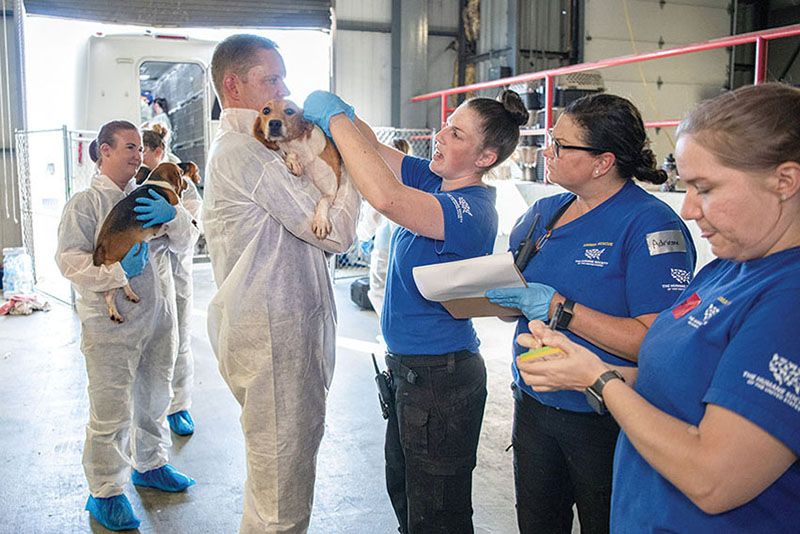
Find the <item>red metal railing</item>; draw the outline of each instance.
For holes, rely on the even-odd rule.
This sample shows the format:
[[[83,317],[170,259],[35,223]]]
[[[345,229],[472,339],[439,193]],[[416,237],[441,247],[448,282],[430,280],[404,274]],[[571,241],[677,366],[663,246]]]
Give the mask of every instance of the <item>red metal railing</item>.
[[[553,124],[552,109],[555,77],[562,75],[641,62],[744,44],[755,43],[755,73],[754,84],[762,83],[766,79],[767,41],[800,35],[800,24],[783,27],[720,38],[704,42],[652,52],[624,56],[588,63],[584,63],[531,73],[432,92],[414,97],[410,101],[417,102],[437,98],[441,98],[441,123],[445,124],[448,114],[455,109],[447,107],[447,97],[451,95],[544,79],[545,85],[545,130],[528,131],[527,134],[540,134],[549,130]],[[662,120],[644,123],[646,127],[655,128],[676,126],[680,120]]]

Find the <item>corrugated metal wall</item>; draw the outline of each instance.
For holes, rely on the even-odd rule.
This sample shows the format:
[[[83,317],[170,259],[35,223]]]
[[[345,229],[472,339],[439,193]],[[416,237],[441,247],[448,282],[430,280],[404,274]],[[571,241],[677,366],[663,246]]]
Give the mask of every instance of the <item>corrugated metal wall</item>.
[[[391,97],[392,93],[391,76],[392,63],[391,46],[392,0],[336,0],[335,9],[338,28],[334,39],[335,75],[336,92],[354,105],[360,116],[373,126],[391,126]],[[454,37],[430,35],[428,39],[428,91],[452,86],[455,62],[457,54],[453,47]],[[429,0],[428,5],[428,22],[430,31],[449,31],[455,34],[458,28],[458,0]],[[438,103],[428,104],[427,124],[413,125],[417,127],[438,126]],[[403,102],[403,106],[427,105]],[[360,30],[345,29],[356,27]]]
[[[237,0],[214,1],[210,0],[127,0],[123,2],[110,2],[106,0],[24,0],[27,12],[33,14],[115,23],[165,27],[281,27],[322,28],[330,27],[330,0]]]
[[[728,51],[718,50],[601,70],[608,91],[629,98],[638,106],[646,120],[678,119],[698,101],[720,93],[727,82]],[[728,11],[728,0],[694,0],[690,3],[667,2],[663,5],[657,0],[627,0],[628,12],[637,52],[645,52],[682,45],[730,35],[730,15]],[[584,48],[584,61],[591,61],[635,53],[630,39],[623,1],[586,0]],[[656,155],[661,159],[674,150],[671,139],[675,129],[666,129],[659,132],[649,131]],[[642,72],[647,83],[642,83]]]
[[[21,221],[22,221],[17,183],[17,163],[15,145],[14,130],[22,128],[23,114],[19,86],[19,75],[20,67],[18,56],[16,20],[9,4],[9,10],[0,21],[0,37],[4,36],[8,37],[8,49],[6,49],[5,39],[0,38],[0,91],[0,154],[0,248],[22,245]]]

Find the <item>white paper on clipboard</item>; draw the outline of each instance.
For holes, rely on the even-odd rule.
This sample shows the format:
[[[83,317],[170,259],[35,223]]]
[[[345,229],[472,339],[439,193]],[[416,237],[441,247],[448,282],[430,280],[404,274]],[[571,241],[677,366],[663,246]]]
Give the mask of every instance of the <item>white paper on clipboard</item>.
[[[510,316],[519,315],[519,311],[490,304],[484,297],[486,290],[498,288],[525,287],[526,283],[514,263],[513,255],[509,252],[444,263],[417,267],[413,269],[414,280],[422,296],[429,300],[442,303],[455,318],[464,318],[486,316]]]

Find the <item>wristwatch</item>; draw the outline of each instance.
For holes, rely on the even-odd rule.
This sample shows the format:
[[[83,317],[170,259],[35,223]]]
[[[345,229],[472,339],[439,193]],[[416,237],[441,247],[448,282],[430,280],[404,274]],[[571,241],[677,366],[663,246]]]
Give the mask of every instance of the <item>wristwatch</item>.
[[[607,412],[602,394],[603,389],[608,382],[615,379],[619,379],[625,382],[625,380],[622,374],[615,370],[610,370],[603,373],[592,385],[585,389],[585,395],[588,403],[596,413],[603,415]]]
[[[566,298],[561,308],[561,312],[555,325],[556,329],[563,330],[567,329],[572,319],[574,314],[573,309],[575,305],[575,301]]]

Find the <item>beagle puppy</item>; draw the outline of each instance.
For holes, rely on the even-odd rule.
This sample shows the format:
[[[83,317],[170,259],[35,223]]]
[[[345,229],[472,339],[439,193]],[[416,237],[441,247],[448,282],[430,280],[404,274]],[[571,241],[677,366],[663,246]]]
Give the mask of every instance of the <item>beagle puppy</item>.
[[[269,149],[280,152],[290,172],[295,176],[306,175],[323,195],[316,207],[312,223],[312,230],[318,239],[324,239],[331,232],[332,227],[328,217],[329,209],[335,198],[342,181],[342,173],[345,172],[341,156],[332,141],[326,137],[322,130],[303,118],[302,109],[290,100],[272,100],[267,103],[256,120],[253,129],[254,136]]]
[[[179,166],[173,163],[161,163],[152,171],[143,166],[136,174],[136,182],[143,184],[118,202],[105,218],[97,238],[93,258],[94,266],[108,265],[119,262],[136,243],[150,240],[158,234],[163,225],[157,225],[144,229],[142,221],[135,220],[137,215],[133,208],[138,205],[136,199],[142,197],[151,198],[149,191],[154,190],[160,194],[172,205],[177,205],[184,190],[188,187],[184,177],[185,173]],[[117,310],[114,300],[117,289],[113,289],[104,293],[110,319],[121,324],[125,320]],[[135,294],[128,283],[123,288],[127,299],[133,302],[139,302],[140,298]],[[189,173],[197,174],[197,167],[192,161],[184,165]]]

